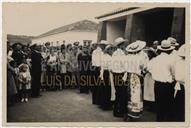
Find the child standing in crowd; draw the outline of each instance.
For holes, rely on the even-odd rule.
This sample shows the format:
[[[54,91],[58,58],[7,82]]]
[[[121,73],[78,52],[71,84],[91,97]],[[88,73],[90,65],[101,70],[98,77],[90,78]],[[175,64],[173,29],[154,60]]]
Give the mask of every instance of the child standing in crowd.
[[[24,63],[20,65],[19,68],[19,74],[18,78],[19,82],[19,89],[21,93],[21,102],[28,102],[29,89],[31,89],[31,76],[29,70],[29,68],[27,64]]]
[[[66,68],[67,62],[65,52],[66,54],[65,48],[61,48],[63,49],[60,51],[62,51],[60,55],[58,56],[58,60],[60,64],[60,71],[61,79],[64,79],[64,77],[66,74]],[[64,82],[60,83],[62,84],[62,88],[61,86],[62,89],[65,88]]]

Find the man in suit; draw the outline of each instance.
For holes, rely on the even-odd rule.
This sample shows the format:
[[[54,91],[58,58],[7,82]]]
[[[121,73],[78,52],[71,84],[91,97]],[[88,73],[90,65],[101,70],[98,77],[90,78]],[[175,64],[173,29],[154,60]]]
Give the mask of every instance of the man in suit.
[[[32,64],[31,69],[32,83],[31,87],[32,91],[32,97],[38,97],[42,95],[40,95],[40,91],[41,81],[40,83],[41,75],[41,61],[42,57],[40,51],[40,46],[37,46],[36,44],[34,45],[33,45],[32,49],[31,60]]]

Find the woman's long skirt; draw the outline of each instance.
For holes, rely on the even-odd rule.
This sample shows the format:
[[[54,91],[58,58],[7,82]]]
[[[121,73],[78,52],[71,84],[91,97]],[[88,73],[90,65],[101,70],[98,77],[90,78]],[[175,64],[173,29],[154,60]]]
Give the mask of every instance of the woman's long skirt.
[[[114,104],[113,115],[116,117],[123,117],[127,111],[127,104],[128,94],[127,87],[124,83],[122,79],[122,78],[124,74],[125,73],[113,73],[114,83],[116,92],[115,96],[116,94],[116,98]]]
[[[129,94],[128,107],[128,111],[127,113],[128,117],[135,118],[135,119],[139,119],[141,117],[143,109],[143,102],[142,93],[141,84],[140,77],[137,75],[133,73],[128,74],[130,75],[129,80],[130,78],[129,85]]]
[[[95,79],[93,80],[94,82],[92,87],[91,85],[92,93],[92,104],[100,105],[100,98],[101,100],[100,95],[100,87],[99,82],[96,81],[99,81],[100,77],[99,79],[100,71],[100,67],[93,67],[94,71],[92,73],[92,79]]]

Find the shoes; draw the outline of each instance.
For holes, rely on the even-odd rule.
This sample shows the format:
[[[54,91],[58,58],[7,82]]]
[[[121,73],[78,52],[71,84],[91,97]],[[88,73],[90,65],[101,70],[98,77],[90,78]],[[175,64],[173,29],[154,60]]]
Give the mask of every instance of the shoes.
[[[25,102],[28,102],[28,98],[25,98]]]
[[[21,102],[24,102],[24,98],[23,99],[22,97]]]

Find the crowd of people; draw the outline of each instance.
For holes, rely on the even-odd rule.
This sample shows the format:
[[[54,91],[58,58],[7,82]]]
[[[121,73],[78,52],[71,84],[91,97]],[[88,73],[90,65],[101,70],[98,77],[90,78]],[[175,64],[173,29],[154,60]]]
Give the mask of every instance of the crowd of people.
[[[52,46],[49,41],[42,45],[34,44],[28,46],[17,43],[11,46],[8,44],[7,57],[8,55],[7,68],[7,81],[8,105],[11,105],[15,100],[15,98],[22,102],[28,102],[29,96],[34,97],[41,97],[40,91],[53,91],[71,89],[79,89],[80,93],[92,93],[92,104],[100,106],[101,109],[106,110],[112,110],[115,117],[120,117],[125,121],[138,121],[141,117],[143,113],[143,107],[156,112],[156,121],[185,121],[185,81],[186,77],[185,44],[181,46],[176,40],[175,38],[170,37],[161,41],[154,41],[150,47],[145,41],[138,40],[131,43],[126,39],[119,37],[113,42],[109,42],[105,40],[96,43],[80,45],[79,41],[72,44],[67,44],[63,43],[59,46]]]

